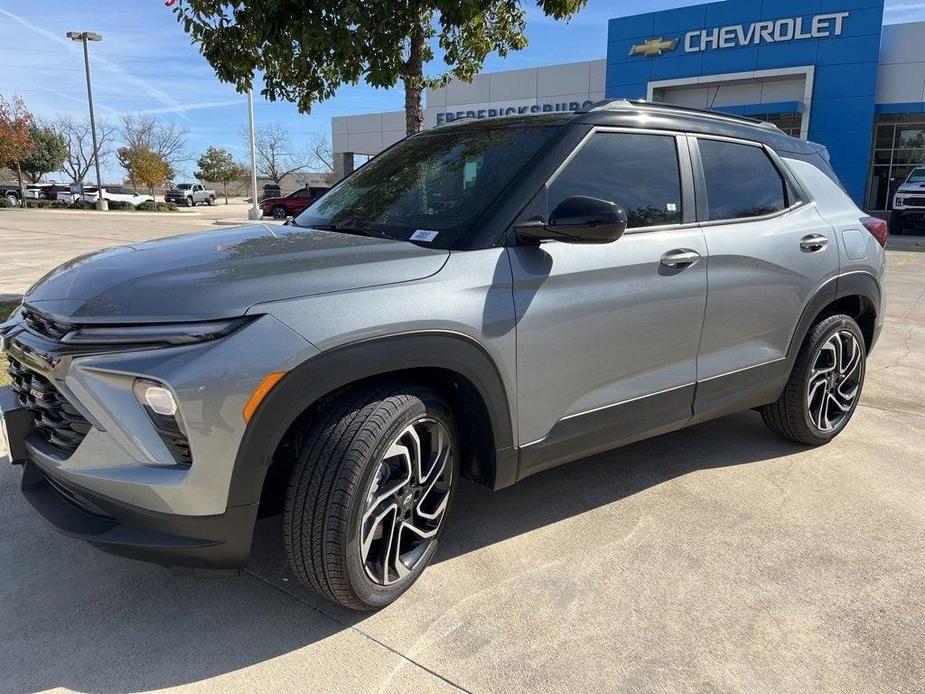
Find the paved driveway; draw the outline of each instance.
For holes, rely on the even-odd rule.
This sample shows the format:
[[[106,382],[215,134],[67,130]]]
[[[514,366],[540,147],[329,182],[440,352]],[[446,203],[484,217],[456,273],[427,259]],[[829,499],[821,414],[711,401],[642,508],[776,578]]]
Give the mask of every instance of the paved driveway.
[[[36,210],[0,209],[0,294],[22,294],[33,282],[58,265],[78,255],[107,247],[212,228],[216,220],[247,219],[247,206],[243,204],[217,205],[212,207],[202,206],[174,213],[158,213],[105,212],[65,210]]]
[[[18,495],[19,470],[0,464],[0,691],[22,691],[60,687],[88,691],[150,690],[181,686],[213,691],[234,689],[333,692],[468,691],[487,692],[560,691],[922,692],[925,688],[925,386],[925,254],[890,252],[888,325],[871,361],[863,400],[850,426],[832,445],[808,450],[771,436],[754,412],[738,414],[547,472],[494,494],[469,484],[462,488],[436,562],[398,603],[375,614],[357,616],[328,604],[295,584],[279,547],[280,523],[271,519],[258,525],[253,559],[240,578],[206,580],[173,576],[163,569],[108,556],[47,529]]]

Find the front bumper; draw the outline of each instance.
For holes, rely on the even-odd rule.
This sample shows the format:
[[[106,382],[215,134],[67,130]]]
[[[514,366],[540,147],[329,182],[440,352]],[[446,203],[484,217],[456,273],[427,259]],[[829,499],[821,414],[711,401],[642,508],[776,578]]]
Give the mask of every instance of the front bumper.
[[[17,451],[15,462],[24,463],[23,493],[36,510],[57,530],[115,554],[174,567],[216,570],[239,568],[247,559],[263,481],[253,468],[263,470],[264,460],[241,458],[238,451],[246,425],[241,414],[250,394],[267,372],[289,369],[316,349],[272,317],[262,317],[232,334],[217,340],[189,345],[121,351],[67,353],[65,346],[42,339],[19,323],[4,335],[3,346],[11,358],[43,376],[84,417],[90,429],[72,452],[64,451],[33,424],[10,426],[10,449]],[[192,464],[175,465],[132,391],[132,385],[137,378],[153,379],[167,385],[174,394],[187,427]],[[232,485],[245,478],[254,481],[232,495]]]
[[[182,516],[152,512],[90,492],[62,481],[32,462],[24,464],[22,492],[26,499],[53,528],[70,537],[83,540],[106,552],[171,567],[180,567],[208,571],[237,569],[246,562],[250,549],[252,534],[257,512],[257,504],[230,508],[217,516]]]

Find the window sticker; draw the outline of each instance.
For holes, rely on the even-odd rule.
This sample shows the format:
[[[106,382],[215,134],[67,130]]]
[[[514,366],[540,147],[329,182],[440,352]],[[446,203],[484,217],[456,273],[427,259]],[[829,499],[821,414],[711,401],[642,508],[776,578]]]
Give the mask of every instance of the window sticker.
[[[677,210],[677,204],[672,202],[668,202],[666,206],[667,211],[672,212],[676,212]]]
[[[439,232],[430,230],[418,229],[410,236],[410,240],[415,241],[432,242],[437,237]]]

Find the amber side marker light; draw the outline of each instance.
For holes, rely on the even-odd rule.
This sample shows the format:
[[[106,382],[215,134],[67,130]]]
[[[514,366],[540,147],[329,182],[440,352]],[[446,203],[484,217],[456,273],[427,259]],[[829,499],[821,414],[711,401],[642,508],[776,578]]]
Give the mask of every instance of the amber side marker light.
[[[256,388],[245,406],[242,413],[246,423],[248,424],[256,410],[262,401],[271,390],[285,375],[286,371],[276,371],[267,374]]]

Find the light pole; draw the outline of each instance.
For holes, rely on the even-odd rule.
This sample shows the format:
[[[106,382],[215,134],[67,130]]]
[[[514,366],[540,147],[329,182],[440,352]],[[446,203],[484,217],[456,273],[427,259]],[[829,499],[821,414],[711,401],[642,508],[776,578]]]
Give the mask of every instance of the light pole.
[[[99,210],[108,210],[108,203],[103,196],[99,160],[99,154],[95,126],[95,119],[93,105],[88,45],[88,41],[101,41],[103,36],[94,32],[67,32],[66,36],[72,40],[82,42],[84,55],[88,98],[95,169],[97,182],[98,197],[94,207]]]
[[[257,182],[256,159],[255,130],[254,118],[253,95],[252,88],[247,91],[248,103],[248,110],[249,138],[251,165],[252,203],[248,212],[248,218],[251,220],[258,220],[262,218],[262,213],[258,206],[257,199]]]

